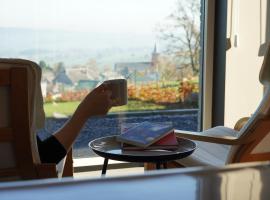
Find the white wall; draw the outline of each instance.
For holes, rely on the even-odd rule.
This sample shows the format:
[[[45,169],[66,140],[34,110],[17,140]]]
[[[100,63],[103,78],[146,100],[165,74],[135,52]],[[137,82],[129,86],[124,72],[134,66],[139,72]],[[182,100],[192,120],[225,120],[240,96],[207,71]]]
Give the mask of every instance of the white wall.
[[[267,21],[266,14],[267,0],[228,0],[228,24],[227,37],[231,39],[231,47],[226,54],[226,72],[225,95],[225,126],[233,127],[239,118],[252,115],[258,105],[263,93],[263,89],[259,81],[259,72],[263,57],[259,56],[260,49],[262,50],[265,45],[267,32],[270,32],[265,28]],[[269,8],[267,12],[270,12]]]

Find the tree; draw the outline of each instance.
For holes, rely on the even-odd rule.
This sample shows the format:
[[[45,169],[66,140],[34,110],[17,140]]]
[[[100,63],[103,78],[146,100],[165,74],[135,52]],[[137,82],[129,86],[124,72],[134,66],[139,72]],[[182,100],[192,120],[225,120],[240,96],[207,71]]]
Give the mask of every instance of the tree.
[[[56,77],[57,75],[65,72],[65,64],[63,62],[59,62],[55,65],[54,69],[54,73]]]
[[[42,60],[39,62],[39,67],[40,65],[41,69],[45,69],[47,66],[46,62]]]
[[[177,0],[176,10],[171,13],[168,17],[165,23],[160,26],[159,29],[161,40],[165,41],[168,53],[174,56],[178,64],[178,68],[185,68],[190,67],[192,70],[194,75],[197,75],[199,71],[199,62],[200,40],[200,0]]]
[[[178,79],[178,76],[176,67],[175,63],[170,57],[166,56],[159,56],[155,66],[156,70],[160,76],[160,78],[162,82],[176,80]]]
[[[47,71],[45,70],[51,71],[52,70],[49,65],[50,64],[47,64],[44,60],[40,60],[39,63],[40,68],[41,66],[42,71]]]

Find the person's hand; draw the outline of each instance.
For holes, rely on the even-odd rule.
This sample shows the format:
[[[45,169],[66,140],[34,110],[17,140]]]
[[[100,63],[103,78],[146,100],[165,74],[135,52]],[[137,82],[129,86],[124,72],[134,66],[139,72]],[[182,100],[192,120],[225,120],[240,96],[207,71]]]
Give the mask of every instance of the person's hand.
[[[111,107],[112,107],[111,92],[108,88],[108,86],[104,84],[102,84],[90,92],[79,105],[78,110],[83,117],[88,118],[92,116],[95,116],[106,115]]]

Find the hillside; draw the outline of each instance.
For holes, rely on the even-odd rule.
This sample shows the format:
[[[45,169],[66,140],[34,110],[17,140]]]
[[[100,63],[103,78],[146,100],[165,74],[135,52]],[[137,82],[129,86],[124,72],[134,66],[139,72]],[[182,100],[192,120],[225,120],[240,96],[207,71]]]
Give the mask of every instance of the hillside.
[[[78,32],[59,31],[51,30],[38,30],[22,28],[0,28],[0,38],[2,38],[2,42],[0,44],[0,57],[17,57],[30,59],[36,61],[44,60],[52,65],[57,62],[64,61],[67,67],[76,64],[82,64],[91,59],[95,59],[99,67],[107,66],[111,66],[116,62],[145,61],[149,61],[155,42],[155,38],[150,35],[128,34],[120,34],[100,33]]]

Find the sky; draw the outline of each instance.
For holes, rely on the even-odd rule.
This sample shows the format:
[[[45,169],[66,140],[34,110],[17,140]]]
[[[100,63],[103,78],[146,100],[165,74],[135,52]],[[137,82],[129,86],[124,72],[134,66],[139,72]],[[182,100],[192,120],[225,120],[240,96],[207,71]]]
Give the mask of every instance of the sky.
[[[14,27],[40,29],[66,30],[71,31],[89,32],[124,33],[150,34],[154,32],[158,23],[160,23],[173,11],[176,0],[0,0],[0,27]]]

